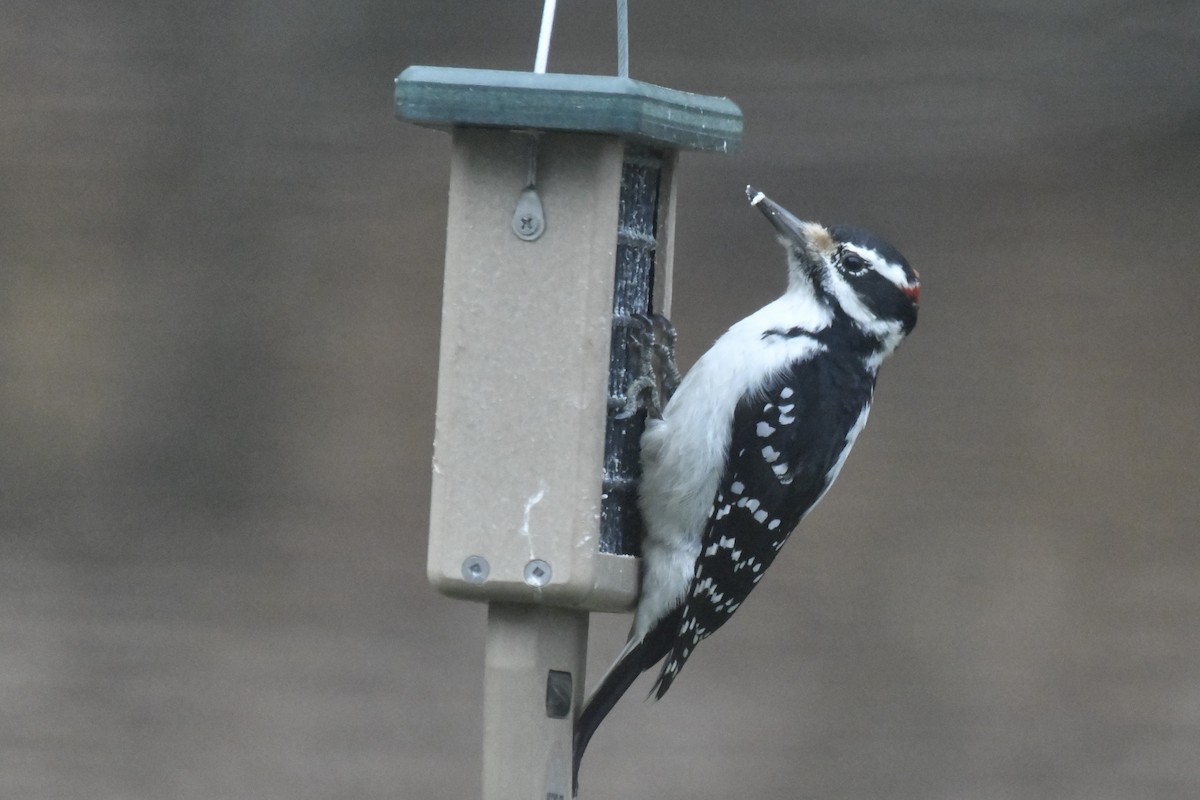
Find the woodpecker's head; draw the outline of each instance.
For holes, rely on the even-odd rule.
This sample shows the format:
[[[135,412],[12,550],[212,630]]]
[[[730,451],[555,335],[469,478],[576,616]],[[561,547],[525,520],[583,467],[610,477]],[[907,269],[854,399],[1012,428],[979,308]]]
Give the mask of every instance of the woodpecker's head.
[[[827,227],[817,223],[802,221],[753,187],[747,185],[746,192],[751,204],[760,209],[776,229],[780,241],[787,250],[789,267],[789,291],[805,291],[841,311],[865,333],[880,340],[889,352],[916,324],[919,294],[919,279],[916,272],[895,248],[863,229],[839,225]]]

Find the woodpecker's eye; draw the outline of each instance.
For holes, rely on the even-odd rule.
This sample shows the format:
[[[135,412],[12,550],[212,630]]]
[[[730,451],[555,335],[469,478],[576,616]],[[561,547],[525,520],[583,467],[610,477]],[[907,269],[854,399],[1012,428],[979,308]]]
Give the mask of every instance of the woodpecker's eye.
[[[841,261],[841,268],[850,275],[855,276],[863,274],[868,268],[868,264],[862,257],[855,253],[851,252],[847,252],[843,254]]]

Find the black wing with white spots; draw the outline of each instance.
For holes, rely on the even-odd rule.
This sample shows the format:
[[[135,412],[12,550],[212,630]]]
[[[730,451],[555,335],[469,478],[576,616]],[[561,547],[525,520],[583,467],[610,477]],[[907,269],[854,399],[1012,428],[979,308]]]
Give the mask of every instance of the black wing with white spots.
[[[868,410],[876,377],[858,359],[833,358],[823,346],[814,357],[793,364],[773,377],[758,396],[741,400],[734,413],[729,456],[702,540],[701,553],[679,618],[677,632],[653,691],[661,699],[698,642],[715,632],[736,610],[761,578],[794,528],[827,490]],[[799,331],[771,332],[763,336],[809,336],[820,341],[821,336]]]

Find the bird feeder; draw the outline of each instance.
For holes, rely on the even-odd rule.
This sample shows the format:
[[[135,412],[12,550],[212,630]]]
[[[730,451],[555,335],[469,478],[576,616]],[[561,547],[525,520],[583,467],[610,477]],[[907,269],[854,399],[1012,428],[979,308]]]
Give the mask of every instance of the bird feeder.
[[[640,520],[635,506],[639,442],[645,415],[624,412],[635,354],[628,329],[635,314],[669,312],[677,156],[682,149],[730,152],[741,139],[741,112],[727,99],[685,93],[622,77],[412,66],[396,80],[396,112],[400,118],[451,133],[451,158],[428,567],[430,582],[446,595],[490,604],[485,652],[484,798],[567,798],[571,792],[571,728],[582,700],[588,612],[629,610],[637,599]]]

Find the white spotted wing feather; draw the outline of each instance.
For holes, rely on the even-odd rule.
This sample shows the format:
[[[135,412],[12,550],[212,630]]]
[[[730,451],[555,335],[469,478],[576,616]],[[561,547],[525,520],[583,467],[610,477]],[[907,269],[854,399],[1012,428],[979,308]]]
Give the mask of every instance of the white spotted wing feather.
[[[696,529],[702,532],[690,560],[677,636],[664,664],[654,691],[661,698],[696,644],[719,628],[733,613],[760,580],[794,528],[830,487],[868,416],[875,375],[863,369],[862,360],[832,357],[819,335],[792,328],[788,331],[759,335],[792,349],[793,358],[772,372],[769,381],[737,403],[729,425],[728,454],[719,477],[693,491],[711,491],[707,517]]]

